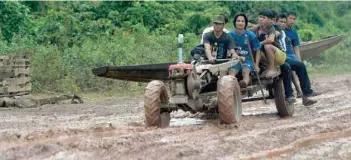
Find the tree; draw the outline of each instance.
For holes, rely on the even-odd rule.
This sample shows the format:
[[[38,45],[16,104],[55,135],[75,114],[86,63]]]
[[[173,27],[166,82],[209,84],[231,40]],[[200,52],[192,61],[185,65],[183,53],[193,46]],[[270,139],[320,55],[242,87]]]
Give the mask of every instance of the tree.
[[[18,2],[0,2],[0,20],[2,35],[6,41],[11,41],[14,34],[25,34],[25,30],[26,30],[28,26],[30,21],[29,8],[26,6]]]

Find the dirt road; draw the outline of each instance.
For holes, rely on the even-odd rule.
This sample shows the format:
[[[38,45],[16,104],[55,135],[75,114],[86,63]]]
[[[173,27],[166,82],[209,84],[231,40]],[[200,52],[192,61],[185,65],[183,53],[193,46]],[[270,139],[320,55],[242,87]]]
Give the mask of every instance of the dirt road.
[[[296,101],[294,117],[282,119],[277,116],[275,106],[271,100],[269,105],[264,105],[262,101],[256,102],[244,103],[242,123],[239,127],[229,127],[219,124],[217,119],[206,119],[200,114],[194,115],[179,111],[172,114],[171,127],[163,129],[143,127],[143,103],[141,98],[117,100],[71,105],[50,105],[39,108],[26,109],[10,108],[0,108],[0,159],[100,159],[201,159],[321,159],[351,159],[351,76],[341,76],[337,77],[313,79],[313,87],[324,94],[313,98],[319,100],[317,104],[307,107],[302,106],[301,100]]]

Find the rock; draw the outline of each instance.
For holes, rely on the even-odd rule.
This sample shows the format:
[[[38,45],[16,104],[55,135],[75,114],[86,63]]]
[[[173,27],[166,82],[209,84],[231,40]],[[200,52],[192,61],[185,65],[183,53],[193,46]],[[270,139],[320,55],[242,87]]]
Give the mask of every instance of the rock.
[[[15,100],[11,98],[7,97],[5,97],[1,99],[5,100],[4,101],[4,105],[2,106],[6,107],[10,107],[15,105]]]
[[[0,98],[0,107],[5,107],[5,102],[4,98]]]
[[[15,100],[15,104],[17,107],[24,108],[30,108],[37,107],[38,103],[37,105],[37,102],[31,99],[24,98],[20,98]]]

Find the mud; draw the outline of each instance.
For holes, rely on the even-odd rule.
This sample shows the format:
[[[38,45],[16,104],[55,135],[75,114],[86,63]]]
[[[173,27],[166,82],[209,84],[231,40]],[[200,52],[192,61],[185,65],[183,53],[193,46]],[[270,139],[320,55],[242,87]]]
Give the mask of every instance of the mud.
[[[143,105],[142,98],[123,99],[81,104],[49,105],[38,108],[0,108],[0,159],[24,159],[28,160],[37,159],[135,159],[267,159],[351,159],[351,76],[341,76],[337,77],[312,79],[313,88],[324,93],[314,98],[320,102],[308,107],[304,107],[299,98],[295,105],[295,113],[293,117],[287,118],[281,118],[277,116],[274,102],[270,100],[266,106],[263,101],[249,102],[243,104],[243,116],[240,125],[236,127],[221,125],[216,116],[210,118],[203,114],[192,114],[179,111],[172,113],[171,126],[167,128],[145,128],[143,121]]]

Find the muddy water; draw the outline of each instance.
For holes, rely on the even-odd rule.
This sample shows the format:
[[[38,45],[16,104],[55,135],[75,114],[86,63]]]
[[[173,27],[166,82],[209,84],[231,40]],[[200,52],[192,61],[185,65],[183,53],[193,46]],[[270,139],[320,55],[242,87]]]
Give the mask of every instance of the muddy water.
[[[175,119],[171,119],[170,126],[181,126],[196,125],[200,125],[206,123],[206,120],[201,119],[197,118],[173,118]]]
[[[297,100],[295,107],[295,113],[293,117],[287,118],[278,117],[273,101],[269,100],[267,105],[261,101],[244,103],[241,123],[238,127],[226,126],[218,123],[218,116],[208,117],[202,113],[195,114],[179,111],[172,113],[171,126],[163,129],[144,127],[143,118],[142,98],[114,100],[74,105],[49,105],[41,108],[27,109],[0,109],[0,159],[85,159],[308,159],[351,159],[351,76],[313,79],[313,87],[324,94],[313,98],[319,100],[317,104],[307,107],[301,106],[301,100]]]

